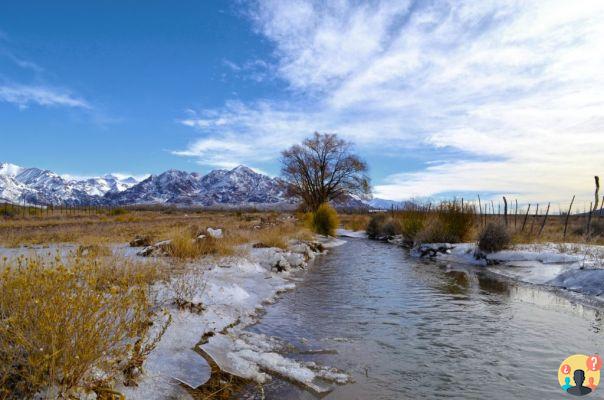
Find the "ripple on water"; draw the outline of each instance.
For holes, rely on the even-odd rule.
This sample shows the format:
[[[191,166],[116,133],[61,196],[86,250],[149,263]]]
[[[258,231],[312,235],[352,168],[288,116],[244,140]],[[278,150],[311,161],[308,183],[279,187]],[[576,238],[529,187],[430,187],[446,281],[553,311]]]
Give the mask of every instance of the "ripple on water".
[[[404,250],[391,245],[359,239],[349,239],[348,243],[319,258],[295,291],[284,294],[281,300],[268,308],[260,323],[249,329],[299,343],[302,337],[311,346],[335,349],[338,354],[302,355],[303,359],[324,362],[352,372],[355,383],[336,387],[327,399],[404,399],[408,398],[499,399],[525,398],[564,399],[564,393],[557,387],[556,374],[560,361],[570,354],[604,351],[601,312],[574,304],[563,298],[531,286],[510,284],[487,276],[474,267],[456,269],[410,258]],[[267,398],[312,398],[315,396],[285,382],[277,380],[266,388]]]

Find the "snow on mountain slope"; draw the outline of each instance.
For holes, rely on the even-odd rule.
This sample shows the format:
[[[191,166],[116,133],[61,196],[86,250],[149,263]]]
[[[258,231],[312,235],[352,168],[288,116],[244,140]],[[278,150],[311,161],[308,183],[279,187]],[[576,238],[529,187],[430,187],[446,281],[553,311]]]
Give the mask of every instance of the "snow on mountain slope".
[[[0,201],[3,202],[15,203],[19,203],[21,197],[27,189],[26,186],[18,182],[12,177],[6,174],[0,174]]]
[[[101,202],[101,197],[108,192],[124,190],[138,182],[132,178],[120,179],[112,175],[107,175],[103,177],[80,180],[65,178],[51,171],[37,168],[24,168],[10,163],[0,163],[0,200],[18,204],[44,205],[53,204],[69,204],[73,205],[90,204],[97,204]]]
[[[175,170],[170,170],[158,175],[152,175],[141,182],[121,192],[110,192],[105,195],[104,199],[111,204],[159,204],[163,203],[178,204],[192,204],[194,196],[200,189],[200,175],[196,173],[191,173]]]
[[[391,207],[398,208],[403,208],[407,202],[405,201],[397,201],[378,198],[374,198],[366,202],[366,204],[376,209],[380,209],[387,210],[393,208]]]
[[[122,178],[112,175],[105,175],[97,178],[77,179],[59,175],[51,171],[37,168],[24,168],[11,164],[0,164],[0,200],[20,204],[46,205],[53,204],[85,205],[94,204],[119,205],[146,204],[167,204],[184,206],[231,207],[242,206],[291,208],[296,204],[295,200],[285,198],[283,181],[256,172],[245,166],[241,165],[231,170],[214,170],[205,175],[176,170],[170,170],[158,175],[152,175],[139,182],[132,177]],[[347,197],[335,203],[338,208],[362,208],[367,206],[360,200],[351,196]]]
[[[199,202],[205,205],[226,204],[259,203],[267,204],[283,202],[285,198],[282,186],[279,180],[256,172],[245,166],[241,165],[229,171],[223,170],[212,171],[201,179],[202,190],[199,194]]]
[[[204,176],[198,174],[174,170],[170,170],[158,176],[152,176],[132,187],[120,193],[109,193],[104,196],[111,204],[145,204],[160,203],[184,205],[198,205],[207,206],[253,204],[272,204],[286,202],[278,180],[255,172],[246,166],[240,166],[230,170],[214,170]]]
[[[23,169],[23,168],[13,164],[7,163],[0,163],[0,176],[3,176],[14,177],[20,173]]]

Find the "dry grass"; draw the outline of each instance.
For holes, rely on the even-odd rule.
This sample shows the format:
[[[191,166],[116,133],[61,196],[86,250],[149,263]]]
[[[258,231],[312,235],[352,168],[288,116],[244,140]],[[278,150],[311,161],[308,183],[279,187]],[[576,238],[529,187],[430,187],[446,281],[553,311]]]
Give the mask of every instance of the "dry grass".
[[[197,279],[193,279],[187,268],[187,261],[201,257],[222,256],[238,253],[245,243],[261,243],[266,246],[286,248],[290,239],[312,239],[312,234],[298,220],[287,214],[209,212],[197,213],[175,210],[168,211],[130,211],[100,215],[13,215],[7,218],[0,217],[0,244],[13,246],[70,242],[78,244],[73,256],[52,259],[20,258],[0,265],[0,399],[28,398],[37,393],[44,397],[60,395],[68,399],[76,390],[97,391],[110,388],[118,376],[128,384],[134,384],[146,358],[158,342],[170,321],[169,315],[162,313],[152,288],[157,281],[164,281],[172,292],[175,305],[197,313],[204,310],[199,300],[206,282],[201,275],[193,274]],[[145,237],[147,242],[172,239],[166,250],[173,258],[166,258],[167,264],[138,263],[113,256],[110,244],[129,241],[137,236]],[[209,228],[222,228],[224,237],[219,239],[208,237],[196,239]],[[230,391],[218,385],[209,389],[220,397]]]
[[[80,214],[81,215],[42,214],[31,216],[27,215],[5,218],[0,215],[0,246],[13,247],[24,245],[44,245],[52,243],[76,243],[84,245],[95,245],[128,242],[138,235],[151,237],[157,240],[167,239],[173,235],[175,231],[190,227],[220,227],[233,232],[240,231],[245,232],[253,230],[255,225],[263,228],[281,216],[276,213],[249,212],[251,213],[212,211],[195,212],[188,210],[165,210],[163,211],[129,211],[125,214],[113,215],[100,214],[96,215]]]
[[[326,236],[334,236],[336,230],[340,224],[338,215],[335,209],[327,203],[322,203],[317,210],[308,214],[307,219],[308,227],[314,232]]]
[[[478,248],[485,252],[495,252],[503,250],[507,248],[511,245],[512,239],[508,229],[506,226],[500,223],[489,222],[481,231],[478,238]]]
[[[156,339],[147,337],[155,314],[151,300],[150,283],[161,277],[157,267],[148,263],[139,265],[123,260],[120,266],[112,260],[75,257],[62,262],[58,257],[50,261],[33,258],[20,258],[14,261],[6,262],[0,275],[0,398],[26,398],[46,390],[55,390],[57,395],[68,397],[71,391],[77,389],[91,390],[110,385],[113,378],[122,371],[136,358],[149,351]]]
[[[371,218],[368,214],[340,214],[340,218],[343,228],[354,231],[365,231]]]
[[[374,215],[367,226],[367,232],[376,232],[383,237],[384,226],[390,219],[396,219],[400,223],[402,235],[411,242],[418,241],[429,241],[449,239],[455,239],[463,241],[477,241],[483,228],[490,223],[505,225],[504,215],[478,215],[472,206],[464,205],[466,211],[460,212],[461,203],[450,202],[445,204],[445,209],[442,205],[432,206],[408,204],[404,209]],[[564,226],[566,217],[562,215],[549,215],[546,220],[544,215],[528,214],[525,224],[525,214],[508,215],[508,229],[514,244],[525,243],[543,243],[547,242],[560,243],[587,243],[604,245],[604,216],[593,215],[591,223],[591,230],[587,230],[588,215],[570,215],[566,235],[564,237]],[[452,212],[451,207],[459,209]],[[545,219],[545,225],[540,229]]]

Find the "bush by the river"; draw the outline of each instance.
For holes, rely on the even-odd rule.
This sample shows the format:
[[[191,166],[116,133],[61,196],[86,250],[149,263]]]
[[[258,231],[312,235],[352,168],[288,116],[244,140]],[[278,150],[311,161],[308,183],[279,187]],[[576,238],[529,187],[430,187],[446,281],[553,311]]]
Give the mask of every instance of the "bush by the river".
[[[475,211],[472,206],[464,205],[460,202],[454,201],[442,202],[430,215],[424,227],[418,233],[414,242],[423,243],[451,243],[466,242],[471,240],[475,216]]]
[[[367,226],[366,231],[367,234],[370,239],[377,239],[382,237],[382,229],[384,224],[386,220],[386,215],[382,214],[375,214],[370,220]]]
[[[395,236],[401,234],[401,223],[397,218],[393,218],[384,214],[377,214],[372,217],[367,226],[366,232],[369,238],[374,239],[381,239]]]
[[[335,231],[339,225],[339,219],[336,210],[327,203],[322,203],[316,211],[310,213],[308,220],[311,230],[316,233],[327,236],[335,236]]]
[[[483,251],[489,253],[503,250],[509,247],[512,241],[512,237],[508,229],[503,224],[490,222],[482,229],[479,235],[478,248]]]

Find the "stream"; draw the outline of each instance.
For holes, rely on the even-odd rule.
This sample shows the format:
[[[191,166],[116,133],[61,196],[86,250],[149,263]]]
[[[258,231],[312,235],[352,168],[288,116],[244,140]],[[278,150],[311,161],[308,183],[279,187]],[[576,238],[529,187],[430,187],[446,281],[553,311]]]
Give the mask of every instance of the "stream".
[[[290,353],[290,357],[334,366],[351,374],[354,382],[336,387],[324,399],[566,399],[570,396],[562,391],[557,382],[557,371],[562,360],[573,354],[604,353],[603,321],[601,311],[575,303],[542,287],[511,282],[494,277],[479,267],[447,264],[413,258],[403,248],[376,241],[347,238],[347,243],[318,258],[294,290],[286,293],[273,305],[268,306],[259,323],[247,330],[281,338],[302,349],[328,349],[324,354]],[[263,388],[267,399],[315,399],[320,397],[282,379],[275,378]],[[258,398],[257,389],[249,387],[238,398]]]

